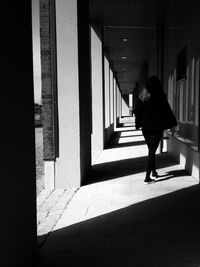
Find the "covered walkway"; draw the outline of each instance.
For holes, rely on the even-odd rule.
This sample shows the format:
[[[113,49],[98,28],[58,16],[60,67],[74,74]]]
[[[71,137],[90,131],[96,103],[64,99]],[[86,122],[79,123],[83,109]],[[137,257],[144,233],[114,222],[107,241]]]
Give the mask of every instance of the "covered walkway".
[[[9,14],[8,21],[2,16],[2,65],[2,106],[1,171],[2,213],[1,228],[1,267],[36,267],[37,250],[37,215],[42,215],[36,205],[35,108],[35,95],[36,81],[41,83],[41,97],[43,116],[43,150],[45,181],[45,189],[52,193],[49,200],[56,201],[52,206],[56,214],[48,217],[55,226],[49,228],[51,232],[41,250],[38,266],[132,266],[164,266],[187,267],[200,266],[199,213],[199,205],[200,125],[200,38],[199,1],[193,0],[84,0],[28,0],[24,1],[3,1],[2,9],[4,14]],[[130,115],[147,80],[152,75],[158,76],[162,82],[163,89],[178,121],[178,126],[174,129],[166,132],[168,153],[158,154],[158,170],[161,176],[155,184],[147,185],[143,184],[147,151],[141,133],[134,130],[133,122],[120,121]],[[37,1],[38,7],[38,26],[34,27],[34,5]],[[35,68],[39,63],[40,76],[37,81]],[[58,198],[64,199],[64,203],[59,203]],[[47,208],[47,215],[53,215]],[[121,127],[114,130],[119,122]],[[36,40],[37,48],[33,47]]]
[[[117,128],[109,147],[102,152],[93,165],[93,171],[89,180],[76,193],[46,241],[40,253],[38,266],[97,266],[101,267],[110,266],[149,266],[189,266],[200,266],[200,242],[199,238],[200,234],[199,221],[200,212],[198,207],[200,198],[198,181],[186,173],[186,171],[170,157],[169,153],[164,153],[157,155],[157,165],[160,176],[154,184],[148,185],[144,184],[145,164],[147,149],[140,131],[134,130],[134,123],[126,118],[122,122],[123,127]]]

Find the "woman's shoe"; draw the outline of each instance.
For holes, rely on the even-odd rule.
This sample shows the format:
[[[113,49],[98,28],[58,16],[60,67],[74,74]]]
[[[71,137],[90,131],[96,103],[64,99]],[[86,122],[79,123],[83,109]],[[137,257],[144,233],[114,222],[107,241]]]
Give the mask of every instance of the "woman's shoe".
[[[145,178],[144,183],[147,184],[155,183],[155,180],[150,178],[149,176],[149,178]]]
[[[155,171],[152,171],[152,177],[157,177],[158,175],[159,174]]]

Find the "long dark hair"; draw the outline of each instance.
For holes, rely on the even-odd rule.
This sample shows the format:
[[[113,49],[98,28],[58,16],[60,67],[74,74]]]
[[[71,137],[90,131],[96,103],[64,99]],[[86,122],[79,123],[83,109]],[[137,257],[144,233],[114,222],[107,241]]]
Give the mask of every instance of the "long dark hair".
[[[153,76],[149,77],[149,78],[146,83],[146,86],[145,86],[147,90],[150,94],[150,95],[154,97],[158,96],[159,98],[159,96],[164,94],[164,92],[163,92],[161,83],[160,79],[156,76]]]

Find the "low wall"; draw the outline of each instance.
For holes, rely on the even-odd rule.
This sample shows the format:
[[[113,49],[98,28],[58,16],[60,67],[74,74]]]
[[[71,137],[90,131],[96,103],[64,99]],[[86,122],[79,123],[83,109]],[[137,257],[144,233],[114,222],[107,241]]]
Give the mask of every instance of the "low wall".
[[[167,147],[168,152],[183,166],[183,168],[187,170],[193,177],[199,181],[200,179],[199,167],[200,163],[200,154],[197,150],[193,148],[185,142],[181,140],[178,139],[178,138],[168,134]]]

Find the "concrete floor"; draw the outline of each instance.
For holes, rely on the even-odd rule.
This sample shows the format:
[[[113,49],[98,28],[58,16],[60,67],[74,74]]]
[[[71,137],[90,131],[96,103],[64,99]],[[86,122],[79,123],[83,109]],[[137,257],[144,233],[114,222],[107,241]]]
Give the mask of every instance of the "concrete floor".
[[[140,131],[135,131],[132,125],[125,121],[124,128],[118,128],[108,149],[104,150],[93,165],[93,172],[87,183],[78,190],[42,248],[38,261],[38,266],[51,266],[102,267],[119,266],[124,267],[128,266],[149,267],[153,266],[162,267],[200,267],[200,191],[198,181],[189,175],[166,153],[157,156],[157,165],[160,176],[154,184],[147,185],[143,182],[145,174],[145,164],[147,149]]]

